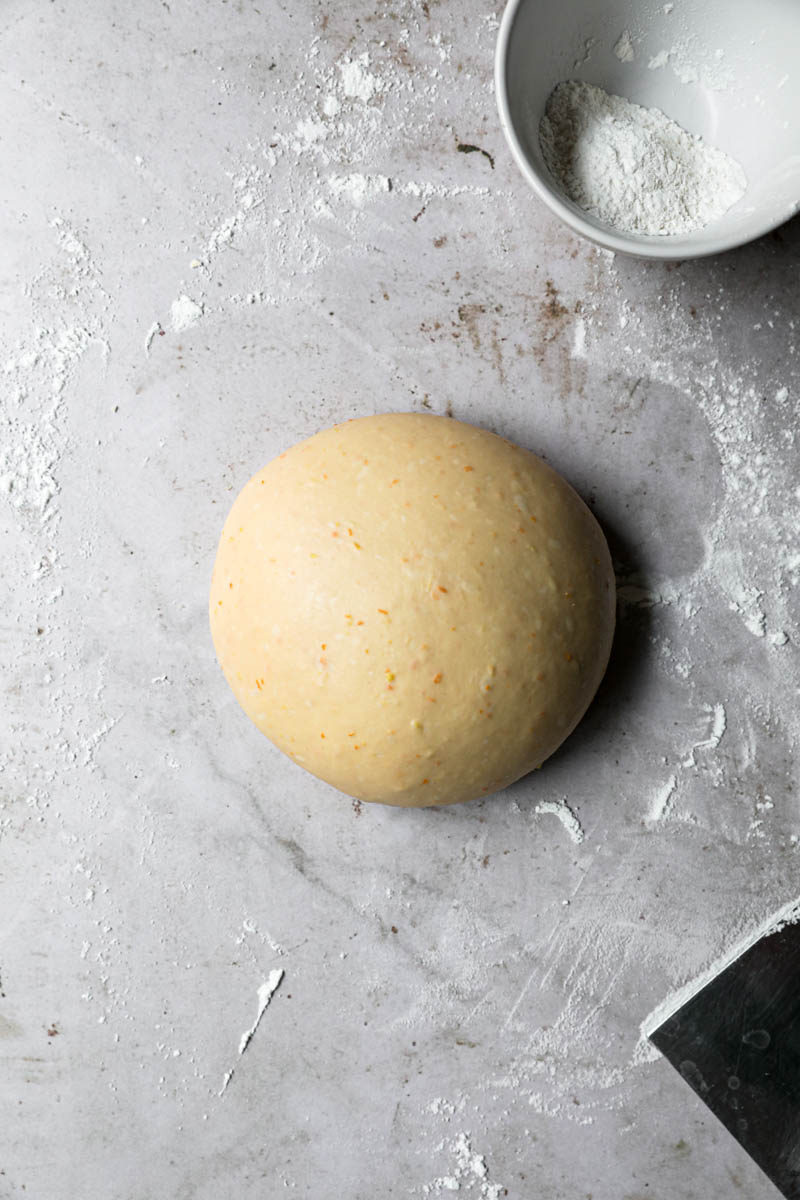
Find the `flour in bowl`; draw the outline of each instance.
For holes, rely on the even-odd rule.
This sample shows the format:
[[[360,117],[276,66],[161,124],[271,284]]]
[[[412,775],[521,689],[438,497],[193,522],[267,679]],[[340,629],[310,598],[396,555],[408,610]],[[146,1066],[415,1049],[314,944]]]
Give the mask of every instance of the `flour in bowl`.
[[[650,235],[682,235],[702,228],[726,213],[743,195],[748,184],[741,165],[724,152],[689,133],[657,109],[643,107],[584,82],[573,80],[559,83],[550,94],[539,128],[539,140],[545,163],[568,197],[590,214],[619,231]]]

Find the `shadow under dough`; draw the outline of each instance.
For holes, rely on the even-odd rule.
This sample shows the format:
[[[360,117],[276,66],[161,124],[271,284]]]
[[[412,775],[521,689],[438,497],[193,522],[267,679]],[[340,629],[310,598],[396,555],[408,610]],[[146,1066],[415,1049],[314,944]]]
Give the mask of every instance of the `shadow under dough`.
[[[589,751],[600,740],[606,746],[615,732],[625,727],[627,714],[640,703],[640,691],[649,673],[649,651],[653,615],[649,608],[621,604],[618,599],[616,625],[608,665],[597,691],[586,712],[573,731],[562,744],[542,765],[542,773],[566,757]],[[637,577],[647,587],[642,568],[632,544],[621,531],[613,527],[595,510],[596,517],[608,541],[617,580]],[[529,773],[511,787],[520,787],[533,777]]]

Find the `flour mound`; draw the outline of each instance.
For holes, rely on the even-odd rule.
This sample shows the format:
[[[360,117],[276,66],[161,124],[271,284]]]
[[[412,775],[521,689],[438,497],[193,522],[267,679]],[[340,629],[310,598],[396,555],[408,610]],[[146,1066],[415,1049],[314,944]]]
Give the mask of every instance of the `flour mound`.
[[[727,154],[686,131],[656,108],[645,108],[589,84],[575,80],[559,83],[550,95],[539,128],[540,145],[547,166],[568,197],[586,211],[618,231],[652,235],[681,235],[703,228],[727,212],[743,195],[748,184],[742,166]]]

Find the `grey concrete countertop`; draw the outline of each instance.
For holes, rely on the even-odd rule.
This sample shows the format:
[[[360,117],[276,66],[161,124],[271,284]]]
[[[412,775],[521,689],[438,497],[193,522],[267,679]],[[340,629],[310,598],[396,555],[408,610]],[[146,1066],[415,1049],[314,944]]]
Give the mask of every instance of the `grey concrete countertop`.
[[[2,392],[0,454],[4,671],[0,750],[0,897],[1,1197],[60,1200],[306,1196],[326,1200],[437,1196],[634,1200],[772,1195],[769,1183],[671,1068],[640,1041],[640,1023],[672,993],[798,891],[797,708],[797,311],[800,222],[721,259],[662,266],[612,258],[573,238],[528,192],[501,139],[490,82],[498,7],[416,0],[349,3],[6,3],[3,7]],[[593,505],[613,548],[620,587],[620,623],[609,675],[584,722],[546,767],[497,798],[444,810],[406,811],[354,804],[285,760],[240,713],[215,662],[206,623],[207,588],[218,532],[238,487],[279,450],[335,420],[389,409],[443,412],[496,430],[546,456]],[[260,988],[276,968],[285,974],[243,1055],[239,1040],[256,1019]]]

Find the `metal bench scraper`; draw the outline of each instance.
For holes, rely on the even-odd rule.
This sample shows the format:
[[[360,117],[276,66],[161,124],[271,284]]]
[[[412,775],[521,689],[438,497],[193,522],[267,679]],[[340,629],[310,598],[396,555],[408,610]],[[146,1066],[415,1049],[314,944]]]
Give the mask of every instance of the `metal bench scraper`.
[[[788,1200],[800,1200],[800,923],[800,905],[796,901],[775,917],[769,930],[708,981],[647,1036],[709,1108],[717,1116]]]

